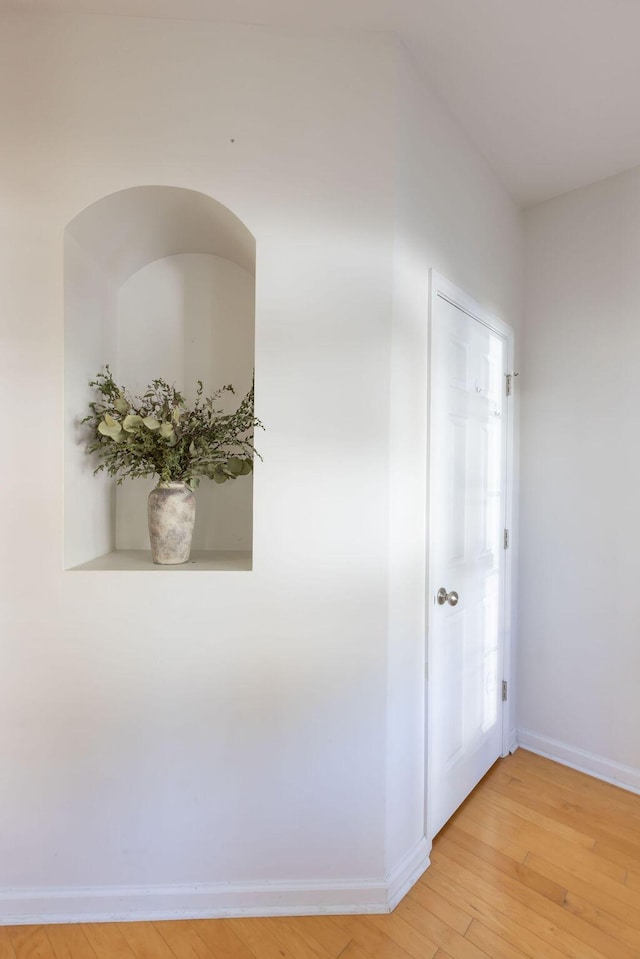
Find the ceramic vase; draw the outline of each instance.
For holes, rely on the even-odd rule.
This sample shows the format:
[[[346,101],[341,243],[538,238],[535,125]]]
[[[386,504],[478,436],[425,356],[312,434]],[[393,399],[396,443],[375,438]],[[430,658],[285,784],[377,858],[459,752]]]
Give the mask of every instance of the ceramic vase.
[[[150,493],[148,499],[148,517],[149,533],[153,563],[160,565],[176,565],[185,563],[189,560],[195,517],[195,498],[191,489],[183,482],[159,483]]]

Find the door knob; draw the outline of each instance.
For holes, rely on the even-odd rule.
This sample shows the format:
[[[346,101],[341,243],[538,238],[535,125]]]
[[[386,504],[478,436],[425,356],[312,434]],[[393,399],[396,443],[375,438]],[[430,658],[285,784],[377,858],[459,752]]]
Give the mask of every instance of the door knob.
[[[445,588],[441,586],[436,595],[436,600],[439,605],[443,605],[447,602],[452,607],[457,605],[459,600],[458,592],[452,591],[448,592]]]

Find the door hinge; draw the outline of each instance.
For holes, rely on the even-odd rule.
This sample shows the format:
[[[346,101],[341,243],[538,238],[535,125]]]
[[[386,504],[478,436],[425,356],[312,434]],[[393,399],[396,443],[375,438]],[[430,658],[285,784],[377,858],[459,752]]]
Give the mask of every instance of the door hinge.
[[[503,547],[505,550],[509,548],[510,544],[510,533],[509,529],[504,529],[503,543]]]
[[[513,391],[513,379],[520,374],[517,372],[505,374],[505,393],[507,397],[511,396]]]
[[[506,702],[508,698],[508,685],[507,681],[503,680],[502,683],[502,702]]]

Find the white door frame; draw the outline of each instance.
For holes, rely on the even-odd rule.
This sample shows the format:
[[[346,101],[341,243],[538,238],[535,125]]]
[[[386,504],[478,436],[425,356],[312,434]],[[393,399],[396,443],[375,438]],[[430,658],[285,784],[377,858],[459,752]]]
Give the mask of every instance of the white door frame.
[[[430,814],[431,803],[429,705],[429,640],[434,610],[432,599],[437,584],[431,582],[430,553],[430,469],[431,417],[431,335],[433,318],[438,297],[443,298],[487,327],[505,338],[507,345],[507,372],[513,374],[515,338],[513,329],[498,318],[492,315],[463,291],[432,269],[429,272],[429,299],[427,352],[428,388],[427,413],[428,433],[427,437],[426,578],[425,695],[425,834],[430,844],[433,838]],[[504,628],[502,658],[502,678],[508,682],[508,701],[502,703],[502,756],[506,756],[513,745],[511,741],[509,717],[515,714],[515,684],[512,677],[512,668],[515,661],[515,634],[513,618],[515,553],[511,534],[509,547],[505,552],[504,575]],[[510,403],[505,404],[506,418],[506,446],[505,525],[512,533],[514,509],[514,449],[515,427],[513,377]]]

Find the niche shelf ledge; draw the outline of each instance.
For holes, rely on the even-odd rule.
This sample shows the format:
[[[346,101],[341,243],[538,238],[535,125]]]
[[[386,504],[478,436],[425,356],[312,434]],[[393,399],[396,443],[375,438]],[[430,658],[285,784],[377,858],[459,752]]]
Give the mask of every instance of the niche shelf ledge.
[[[116,550],[74,567],[69,571],[109,571],[180,572],[219,571],[252,571],[252,551],[192,550],[190,559],[186,564],[163,566],[152,563],[150,550]]]

